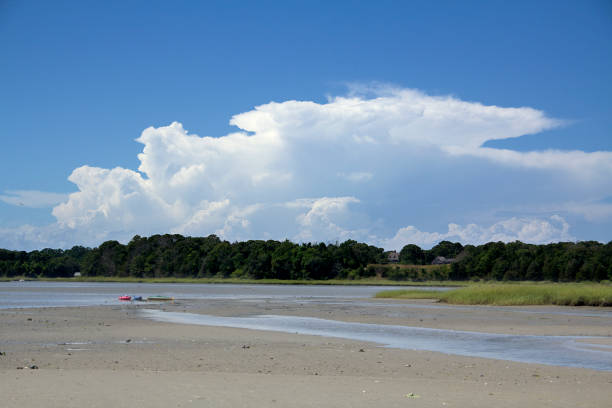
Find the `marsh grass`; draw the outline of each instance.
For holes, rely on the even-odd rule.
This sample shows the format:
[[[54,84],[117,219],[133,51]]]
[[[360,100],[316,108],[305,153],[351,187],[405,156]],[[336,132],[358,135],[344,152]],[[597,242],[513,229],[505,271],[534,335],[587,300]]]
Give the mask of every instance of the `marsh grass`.
[[[612,306],[612,286],[604,284],[565,283],[547,284],[522,283],[524,284],[477,284],[466,287],[443,292],[439,291],[407,290],[384,291],[379,293],[375,297],[385,298],[420,299],[427,298],[436,299],[442,302],[455,304],[520,306],[521,305],[556,305],[579,306]]]

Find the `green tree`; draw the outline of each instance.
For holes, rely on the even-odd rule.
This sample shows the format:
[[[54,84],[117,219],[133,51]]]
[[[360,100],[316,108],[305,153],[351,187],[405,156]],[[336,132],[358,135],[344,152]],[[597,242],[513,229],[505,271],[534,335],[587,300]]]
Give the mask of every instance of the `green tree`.
[[[418,246],[414,244],[406,244],[401,250],[399,255],[400,259],[400,263],[405,264],[424,265],[426,259],[424,251]]]

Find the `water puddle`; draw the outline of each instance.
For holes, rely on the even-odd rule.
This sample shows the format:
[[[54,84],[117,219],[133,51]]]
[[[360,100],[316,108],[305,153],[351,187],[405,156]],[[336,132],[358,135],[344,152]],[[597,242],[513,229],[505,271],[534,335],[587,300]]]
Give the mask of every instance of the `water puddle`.
[[[589,340],[607,339],[603,337],[510,335],[448,330],[392,325],[385,325],[345,322],[305,317],[268,315],[247,317],[223,317],[198,314],[152,310],[140,310],[142,314],[149,319],[164,322],[251,329],[340,338],[377,343],[392,348],[433,351],[449,354],[497,359],[521,362],[594,369],[608,371],[612,371],[612,350],[594,349]]]

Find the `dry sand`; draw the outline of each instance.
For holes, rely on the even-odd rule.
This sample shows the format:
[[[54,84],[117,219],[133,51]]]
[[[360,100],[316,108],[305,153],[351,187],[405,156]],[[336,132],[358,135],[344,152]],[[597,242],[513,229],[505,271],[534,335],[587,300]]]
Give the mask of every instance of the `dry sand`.
[[[143,319],[138,311],[141,306],[127,305],[112,307],[26,309],[0,311],[0,359],[0,407],[289,407],[612,407],[612,372],[509,362],[500,360],[454,356],[433,352],[386,349],[370,343],[320,337],[239,329],[159,323]],[[415,309],[398,309],[397,302],[372,300],[377,306],[300,304],[209,302],[205,305],[189,302],[160,306],[167,310],[197,312],[231,316],[255,314],[290,314],[341,320],[507,333],[612,336],[611,319],[546,313],[552,308],[543,308],[541,313],[519,313],[496,309],[456,310],[420,302]],[[606,338],[599,343],[612,344]]]

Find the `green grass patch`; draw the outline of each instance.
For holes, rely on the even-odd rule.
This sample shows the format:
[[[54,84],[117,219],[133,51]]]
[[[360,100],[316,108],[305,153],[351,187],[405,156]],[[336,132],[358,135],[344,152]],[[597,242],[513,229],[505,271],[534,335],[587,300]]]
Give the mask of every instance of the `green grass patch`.
[[[604,284],[563,283],[553,284],[543,284],[524,283],[520,284],[477,284],[462,288],[445,291],[427,291],[401,290],[380,292],[376,297],[385,298],[415,299],[432,298],[442,302],[454,304],[487,305],[517,306],[524,305],[554,305],[577,306],[612,306],[612,286]]]

